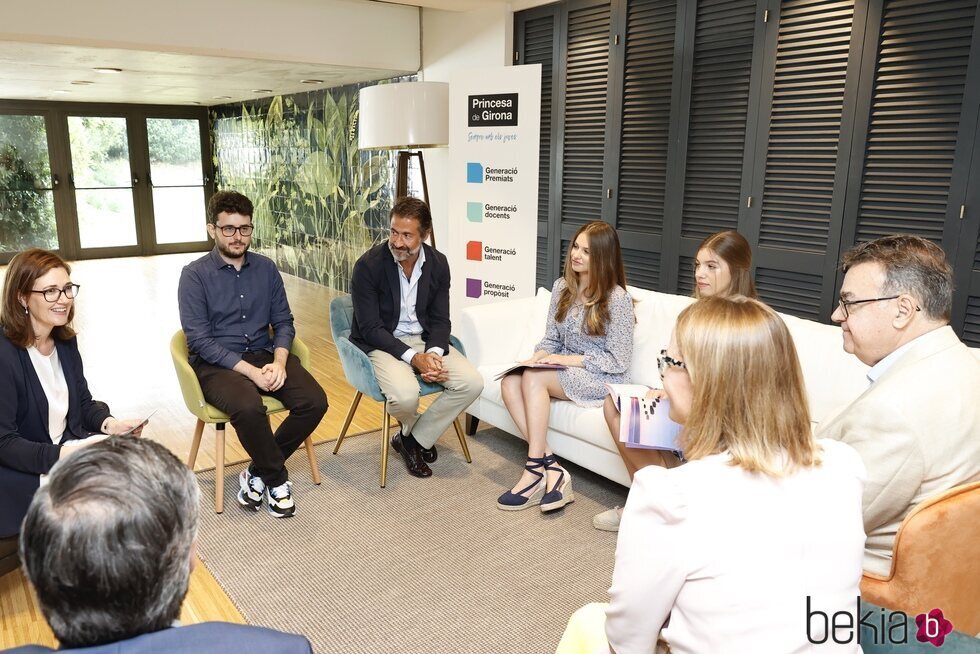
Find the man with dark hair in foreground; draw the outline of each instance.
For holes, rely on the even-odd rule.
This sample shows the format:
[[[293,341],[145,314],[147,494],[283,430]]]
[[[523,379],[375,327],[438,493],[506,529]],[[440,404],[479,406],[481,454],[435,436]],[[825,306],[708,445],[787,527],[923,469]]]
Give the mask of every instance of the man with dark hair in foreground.
[[[44,615],[64,651],[86,648],[86,654],[129,652],[245,653],[252,652],[310,653],[312,648],[306,638],[258,627],[216,622],[174,628],[195,562],[194,549],[198,524],[199,492],[194,474],[163,446],[145,439],[114,437],[76,452],[52,468],[48,483],[37,492],[26,516],[20,538],[20,555],[27,575],[35,590]],[[28,646],[11,650],[20,653],[54,651],[46,647]]]

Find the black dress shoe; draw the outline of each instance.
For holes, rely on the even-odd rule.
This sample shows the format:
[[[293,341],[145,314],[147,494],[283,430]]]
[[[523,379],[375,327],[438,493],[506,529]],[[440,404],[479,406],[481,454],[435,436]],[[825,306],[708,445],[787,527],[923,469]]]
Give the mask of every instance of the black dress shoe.
[[[433,463],[437,460],[438,454],[434,444],[431,448],[420,448],[421,452],[421,456],[424,462],[429,463]]]
[[[414,440],[410,441],[411,445],[404,440],[400,431],[391,437],[391,445],[393,449],[401,455],[405,463],[409,473],[414,476],[422,478],[430,477],[433,473],[422,458],[422,449]]]

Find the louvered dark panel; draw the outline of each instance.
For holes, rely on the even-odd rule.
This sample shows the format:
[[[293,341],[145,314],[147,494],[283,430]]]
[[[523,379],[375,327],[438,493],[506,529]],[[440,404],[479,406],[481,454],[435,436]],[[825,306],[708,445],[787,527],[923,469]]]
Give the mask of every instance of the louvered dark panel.
[[[941,243],[976,5],[976,0],[955,0],[932,2],[903,0],[885,2],[879,39],[878,63],[874,81],[871,112],[857,223],[856,241],[865,241],[895,232],[914,233]]]
[[[561,223],[578,225],[601,218],[604,147],[604,137],[607,91],[610,9],[608,4],[569,11],[568,19],[568,34],[563,166]]]
[[[542,64],[539,164],[538,221],[546,221],[549,217],[550,171],[551,162],[550,158],[552,129],[551,121],[552,113],[552,84],[554,44],[554,16],[550,15],[526,21],[524,29],[524,48],[522,64]]]
[[[627,18],[618,199],[617,227],[639,229],[662,234],[667,166],[667,157],[676,12],[676,2],[672,0],[632,0],[627,7]]]
[[[683,295],[694,296],[694,259],[686,256],[679,256],[679,263],[678,288],[677,293]]]
[[[980,296],[969,296],[968,301],[966,315],[963,330],[963,341],[968,345],[972,347],[980,347]]]
[[[778,311],[817,321],[822,319],[819,308],[822,285],[822,275],[798,273],[759,267],[756,272],[755,283],[760,298]]]
[[[623,247],[622,252],[627,280],[628,284],[644,289],[655,290],[659,287],[661,263],[660,253],[644,250],[631,250]]]
[[[552,281],[548,264],[548,247],[547,230],[543,235],[540,226],[537,237],[536,287],[543,287],[549,288]]]
[[[837,165],[843,100],[854,6],[852,0],[834,2],[807,0],[790,0],[781,5],[768,145],[767,149],[759,243],[771,247],[801,249],[823,254],[827,250],[834,182]]]
[[[976,245],[975,256],[973,266],[973,270],[980,270],[980,234],[978,234],[978,240]]]
[[[682,219],[682,236],[701,239],[717,231],[736,228],[740,201],[740,190],[753,45],[755,1],[751,0],[705,0],[698,3],[694,53],[694,61]]]

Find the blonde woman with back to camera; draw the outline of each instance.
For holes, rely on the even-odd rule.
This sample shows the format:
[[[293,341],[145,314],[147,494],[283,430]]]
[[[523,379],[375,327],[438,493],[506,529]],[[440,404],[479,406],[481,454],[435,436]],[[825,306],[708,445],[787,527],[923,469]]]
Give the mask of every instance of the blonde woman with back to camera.
[[[819,619],[808,620],[808,608],[830,615],[843,611],[854,617],[861,576],[864,537],[860,500],[866,471],[855,450],[839,442],[812,438],[801,367],[788,329],[774,310],[755,300],[738,296],[704,299],[681,311],[670,345],[657,360],[673,419],[683,425],[681,440],[689,462],[672,470],[650,465],[637,473],[623,515],[605,624],[607,642],[585,650],[631,654],[650,654],[661,639],[673,653],[738,652],[789,654],[811,651],[812,643],[827,640],[820,651],[859,653],[856,636],[847,644],[833,643]],[[592,604],[576,614],[558,651],[567,651],[576,629],[597,607]]]
[[[751,273],[752,259],[751,247],[745,238],[736,231],[729,230],[716,233],[704,239],[698,248],[694,265],[694,297],[698,299],[710,297],[724,297],[737,294],[752,298],[757,297]],[[638,470],[650,465],[665,467],[675,467],[681,463],[677,456],[670,452],[658,450],[630,447],[619,440],[621,415],[615,399],[608,395],[602,409],[613,441],[620,453],[631,479]],[[595,515],[592,523],[596,529],[613,532],[618,531],[623,510],[618,506]],[[661,389],[651,389],[646,396],[650,399],[661,398],[664,394]]]

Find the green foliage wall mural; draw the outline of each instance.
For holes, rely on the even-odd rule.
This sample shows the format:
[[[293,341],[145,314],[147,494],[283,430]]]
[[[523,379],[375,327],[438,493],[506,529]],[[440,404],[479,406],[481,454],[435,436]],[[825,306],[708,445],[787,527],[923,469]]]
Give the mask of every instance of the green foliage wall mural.
[[[236,189],[251,198],[255,206],[254,249],[274,259],[281,270],[347,293],[354,261],[366,250],[385,239],[394,185],[393,153],[359,151],[357,147],[358,91],[364,84],[288,96],[276,96],[270,100],[217,107],[212,112],[212,133],[218,189]]]

